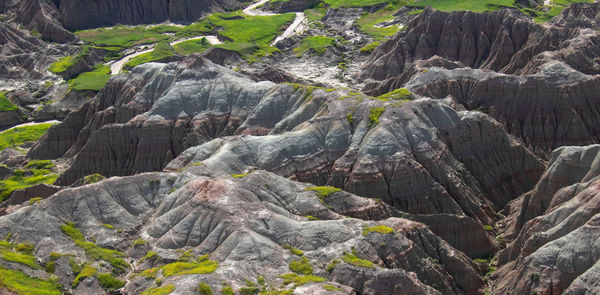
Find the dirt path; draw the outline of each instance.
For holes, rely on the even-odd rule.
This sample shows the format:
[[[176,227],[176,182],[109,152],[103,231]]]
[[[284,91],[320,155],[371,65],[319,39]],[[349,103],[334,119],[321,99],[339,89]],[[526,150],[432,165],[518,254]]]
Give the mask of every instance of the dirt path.
[[[243,10],[243,12],[244,14],[253,16],[260,15],[275,15],[274,13],[266,12],[258,10],[256,10],[256,8],[270,1],[271,0],[259,0],[261,1],[252,4]]]
[[[271,44],[271,46],[273,46],[280,41],[291,36],[295,34],[298,34],[304,31],[306,22],[304,21],[306,20],[305,16],[303,12],[298,12],[300,13],[296,13],[296,17],[293,23],[285,30],[283,34],[277,37]]]

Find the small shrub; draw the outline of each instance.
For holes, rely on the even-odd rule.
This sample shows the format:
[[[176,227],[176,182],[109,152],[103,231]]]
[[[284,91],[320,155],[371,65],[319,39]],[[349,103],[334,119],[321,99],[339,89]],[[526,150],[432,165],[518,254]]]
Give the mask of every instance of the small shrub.
[[[290,262],[289,267],[293,272],[304,275],[310,275],[313,273],[313,269],[308,260],[306,257],[303,257],[299,260],[297,260]]]
[[[493,227],[489,225],[484,225],[482,226],[484,230],[489,231],[493,231]]]
[[[324,287],[323,288],[328,291],[343,291],[343,289],[342,289],[330,284],[326,284],[322,286]]]
[[[15,250],[22,253],[30,255],[32,254],[34,249],[34,245],[27,243],[20,243],[16,245]]]
[[[375,232],[383,234],[392,234],[395,232],[393,228],[383,225],[379,225],[375,226],[364,226],[363,229],[363,235],[366,236],[370,233]]]
[[[538,282],[540,278],[540,275],[537,273],[532,273],[530,276],[531,281],[536,282]]]
[[[98,182],[107,178],[105,177],[100,174],[96,174],[98,173],[94,174],[88,175],[84,177],[84,181],[86,184],[90,184]]]
[[[41,201],[42,200],[44,199],[40,197],[36,197],[34,198],[33,198],[28,201],[29,205],[32,205]]]
[[[140,238],[138,239],[136,239],[133,243],[134,246],[143,246],[147,244],[148,243],[144,240]]]
[[[81,271],[75,278],[72,283],[72,287],[75,288],[80,282],[86,278],[94,276],[98,270],[94,267],[89,265],[85,265]]]
[[[331,195],[334,193],[342,191],[341,190],[341,189],[329,186],[318,186],[314,187],[306,188],[305,191],[312,191],[316,192],[318,197],[322,199]]]
[[[104,227],[108,229],[114,229],[114,226],[110,224],[103,224],[103,228]]]
[[[354,254],[346,253],[344,253],[343,260],[345,262],[356,266],[370,268],[374,268],[376,267],[374,263],[368,260],[362,259],[358,257]]]
[[[224,285],[222,288],[221,293],[222,291],[222,295],[235,295],[235,294],[232,288],[228,285]]]
[[[284,244],[283,246],[285,250],[286,249],[290,251],[290,253],[291,253],[298,256],[302,256],[304,255],[303,251],[300,250],[295,248],[288,244]]]
[[[241,295],[255,295],[259,293],[259,288],[257,287],[244,287],[239,290]]]
[[[373,127],[379,124],[379,118],[381,115],[386,109],[383,107],[376,107],[378,108],[373,107],[370,109],[369,120],[369,127]]]
[[[153,251],[148,251],[145,256],[140,259],[140,263],[146,260],[151,259],[155,260],[158,256],[157,252]]]
[[[368,54],[372,52],[376,47],[380,45],[380,42],[376,41],[369,44],[368,44],[360,49],[360,52],[366,54]]]
[[[291,273],[280,276],[283,280],[284,285],[287,285],[293,283],[297,286],[299,286],[307,283],[320,282],[324,282],[325,280],[324,278],[312,275],[308,275],[302,276],[295,273]]]
[[[173,285],[165,285],[167,286],[159,287],[153,287],[148,289],[141,293],[141,295],[165,295],[169,294],[175,290],[175,286]]]
[[[326,266],[326,270],[328,273],[332,273],[338,263],[339,264],[341,261],[338,259],[334,259]]]
[[[97,278],[103,288],[111,290],[119,289],[125,285],[125,282],[118,279],[107,273],[104,273],[97,275]]]
[[[198,286],[198,292],[202,295],[213,295],[212,288],[207,284],[203,282],[200,282]]]

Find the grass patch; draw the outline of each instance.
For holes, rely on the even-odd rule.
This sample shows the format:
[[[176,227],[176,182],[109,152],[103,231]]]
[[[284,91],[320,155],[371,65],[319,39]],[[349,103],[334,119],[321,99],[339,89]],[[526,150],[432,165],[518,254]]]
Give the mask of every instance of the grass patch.
[[[295,248],[288,244],[285,244],[283,245],[284,249],[290,250],[288,251],[293,254],[298,256],[302,256],[304,255],[303,251],[300,250]]]
[[[290,274],[285,274],[281,276],[280,276],[283,280],[283,285],[287,285],[292,283],[298,286],[309,283],[324,282],[325,278],[320,277],[312,275],[304,275],[306,276],[299,275],[295,273],[288,273]]]
[[[369,268],[374,268],[376,267],[374,263],[368,260],[362,259],[358,257],[354,254],[348,253],[344,253],[344,256],[342,257],[343,261],[352,265]]]
[[[83,268],[75,278],[72,283],[72,287],[74,288],[83,280],[89,277],[93,277],[96,274],[97,270],[95,267],[89,265],[85,265]]]
[[[484,230],[489,231],[493,231],[493,227],[489,225],[484,225],[482,226]]]
[[[175,290],[175,286],[173,285],[165,285],[167,286],[149,288],[140,294],[143,295],[164,295],[169,294]]]
[[[371,14],[367,13],[363,14],[360,18],[355,21],[355,24],[358,25],[360,31],[372,37],[377,41],[383,41],[391,36],[395,35],[401,28],[397,25],[393,25],[385,27],[381,27],[377,26],[378,24],[389,21],[393,20],[394,18],[393,14],[398,10],[399,6],[393,5],[389,5],[383,9]]]
[[[381,44],[379,41],[375,41],[373,42],[368,44],[361,48],[360,51],[362,53],[368,54],[372,52],[375,48]]]
[[[114,229],[114,226],[110,224],[103,224],[103,228],[104,227],[108,229]]]
[[[0,92],[0,112],[5,112],[14,111],[18,110],[18,107],[9,100],[6,96],[6,92]]]
[[[13,292],[19,295],[58,295],[62,294],[62,288],[59,283],[52,280],[49,281],[31,277],[18,270],[11,270],[0,266],[0,285],[8,290],[8,291]]]
[[[48,71],[53,72],[51,73],[58,74],[64,72],[71,67],[72,67],[75,62],[76,58],[75,54],[70,56],[68,56],[61,58],[57,61],[49,66]]]
[[[44,199],[40,197],[36,197],[34,198],[33,198],[28,201],[29,205],[32,205],[37,203],[41,201],[42,200]]]
[[[218,34],[232,41],[224,44],[214,46],[236,51],[243,55],[252,55],[260,57],[270,54],[278,50],[270,46],[271,42],[283,31],[287,28],[287,26],[295,17],[295,13],[290,13],[268,16],[250,16],[244,15],[240,12],[236,12],[225,14],[214,14],[207,17],[207,21],[212,25],[221,29]]]
[[[313,273],[313,269],[308,260],[306,257],[302,257],[300,260],[296,260],[289,263],[289,269],[296,273],[304,275],[310,275]]]
[[[111,73],[110,66],[100,64],[96,66],[93,71],[92,71],[79,74],[76,78],[69,80],[70,89],[80,91],[84,91],[88,90],[93,91],[98,91],[104,87],[110,78]]]
[[[177,262],[166,265],[162,267],[163,272],[163,276],[166,277],[177,275],[198,274],[206,274],[214,272],[219,266],[218,262],[209,260],[207,254],[198,258],[196,262]]]
[[[386,109],[383,107],[376,107],[378,108],[373,107],[370,109],[369,118],[369,127],[373,127],[377,125],[379,122],[379,118],[381,115]]]
[[[330,37],[324,36],[309,36],[302,39],[300,46],[294,49],[294,52],[302,54],[308,51],[317,55],[323,56],[328,48],[334,45],[335,39]]]
[[[399,88],[385,94],[375,97],[375,99],[383,101],[399,100],[404,101],[408,101],[412,99],[413,95],[408,89],[404,88]]]
[[[323,288],[328,291],[343,291],[343,289],[342,289],[330,284],[326,284],[322,286],[324,287]]]
[[[86,184],[90,184],[98,182],[102,180],[107,179],[102,175],[97,173],[95,174],[88,175],[84,177],[84,181]]]
[[[140,55],[132,59],[124,65],[124,69],[130,69],[141,64],[159,60],[173,55],[175,53],[175,49],[166,41],[160,41],[156,46],[153,51],[146,53]]]
[[[29,266],[30,267],[34,269],[43,269],[38,265],[37,260],[34,256],[25,254],[10,252],[3,252],[2,255],[2,260],[18,263]]]
[[[158,32],[149,30],[142,26],[130,27],[120,26],[116,26],[112,28],[101,28],[92,30],[78,31],[74,33],[81,39],[87,42],[97,45],[120,47],[130,47],[143,44],[149,44],[168,39],[168,36],[164,35],[163,32]]]
[[[387,0],[323,0],[323,2],[330,6],[332,8],[337,8],[358,7],[365,7],[372,6],[384,3],[389,3],[389,1]]]
[[[40,124],[13,128],[2,132],[0,132],[0,151],[8,147],[14,147],[22,144],[26,142],[37,141],[40,137],[44,135],[49,128],[54,124],[52,123],[46,123]]]
[[[107,273],[102,273],[97,275],[97,278],[103,288],[110,290],[113,290],[118,289],[124,286],[125,282],[118,279]]]
[[[504,7],[516,8],[514,0],[424,0],[422,1],[414,2],[409,6],[415,7],[422,8],[430,6],[438,10],[445,11],[459,11],[466,10],[475,12],[479,12],[492,11],[500,9]]]
[[[108,249],[103,248],[91,242],[87,242],[83,234],[77,229],[73,223],[68,223],[60,227],[62,231],[67,235],[74,241],[76,245],[83,249],[86,253],[87,256],[96,261],[98,260],[102,260],[107,262],[117,270],[120,271],[124,271],[130,266],[121,258],[125,256],[122,252],[114,250]]]
[[[13,191],[30,187],[35,185],[44,183],[47,184],[53,184],[57,177],[56,173],[52,175],[50,170],[42,169],[34,169],[29,171],[19,170],[14,171],[14,175],[4,180],[0,181],[0,202],[4,201],[11,195]],[[25,176],[25,173],[29,173],[34,175]],[[36,202],[35,200],[32,202]]]
[[[140,239],[135,240],[133,243],[134,246],[143,246],[147,244],[147,242],[143,239],[140,238]]]
[[[393,228],[383,225],[379,225],[375,226],[364,226],[363,229],[363,235],[366,236],[370,233],[375,232],[382,234],[392,234],[395,232]]]
[[[204,295],[213,295],[212,289],[208,284],[201,282],[198,285],[198,289],[199,294]]]
[[[318,186],[314,187],[306,188],[305,191],[312,191],[316,192],[318,197],[322,199],[329,196],[334,193],[342,191],[341,189],[329,186]]]
[[[206,37],[201,39],[195,40],[191,40],[179,43],[174,46],[175,51],[180,54],[183,55],[187,55],[195,53],[201,53],[203,52],[207,49],[211,47],[211,44],[207,41]]]

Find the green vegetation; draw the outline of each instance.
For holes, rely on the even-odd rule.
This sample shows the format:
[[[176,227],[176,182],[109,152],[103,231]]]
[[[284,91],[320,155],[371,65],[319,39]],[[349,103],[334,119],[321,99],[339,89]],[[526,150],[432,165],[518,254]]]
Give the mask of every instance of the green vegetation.
[[[372,36],[375,40],[379,41],[383,41],[387,38],[397,33],[401,28],[397,25],[393,25],[385,27],[380,27],[376,25],[384,22],[393,20],[394,18],[393,14],[397,11],[399,7],[395,5],[388,5],[388,6],[372,14],[366,13],[360,18],[355,21],[356,25],[358,25],[360,31],[368,35]]]
[[[84,181],[86,184],[90,184],[98,182],[102,180],[107,179],[105,177],[100,174],[97,173],[95,174],[88,175],[84,177]]]
[[[341,261],[338,259],[333,259],[326,267],[326,271],[329,273],[333,272],[334,268],[335,270],[336,265],[340,263]]]
[[[381,44],[379,41],[375,41],[373,42],[368,44],[361,48],[360,51],[361,53],[365,53],[367,54],[372,52],[375,48]]]
[[[212,289],[208,284],[201,282],[200,282],[198,286],[198,292],[202,295],[213,295]]]
[[[35,169],[50,169],[56,166],[55,165],[51,160],[32,160],[27,163],[26,168]]]
[[[19,295],[59,295],[62,293],[60,284],[53,280],[48,281],[35,278],[29,276],[20,271],[7,269],[3,267],[0,267],[0,285],[8,290],[8,291],[13,292]]]
[[[240,12],[235,12],[226,14],[214,14],[207,17],[207,21],[213,26],[221,28],[220,35],[233,41],[214,46],[222,48],[236,51],[243,55],[253,55],[259,57],[264,56],[278,50],[270,46],[271,42],[276,38],[278,34],[286,29],[288,24],[295,18],[295,13],[290,13],[268,16],[250,16],[244,15]]]
[[[160,270],[157,268],[153,268],[145,270],[140,273],[141,276],[147,278],[152,278],[152,279],[156,278],[157,272]]]
[[[322,286],[324,287],[323,288],[328,291],[343,291],[343,289],[342,289],[330,284],[326,284]]]
[[[329,47],[333,46],[335,39],[330,37],[324,36],[310,36],[303,38],[301,44],[293,51],[301,54],[309,51],[317,55],[323,55]]]
[[[75,55],[70,55],[72,56],[68,56],[61,58],[57,61],[49,66],[48,70],[53,73],[58,74],[64,72],[71,67],[75,63],[76,57]]]
[[[244,178],[254,171],[255,170],[252,170],[246,173],[238,174],[231,174],[232,177],[237,178]]]
[[[287,285],[292,283],[298,286],[308,283],[319,282],[324,282],[325,280],[324,278],[312,275],[306,275],[302,276],[295,273],[288,273],[290,274],[285,274],[281,276],[279,276],[283,279],[284,283],[282,284]]]
[[[54,124],[52,123],[43,123],[45,124],[40,124],[20,127],[12,128],[6,131],[0,132],[0,151],[8,147],[12,147],[20,145],[26,142],[37,141],[41,136],[45,134],[48,129]]]
[[[379,225],[375,226],[364,226],[363,229],[363,235],[366,236],[370,233],[375,232],[383,234],[392,234],[395,232],[393,228],[383,225]]]
[[[85,265],[83,268],[75,278],[72,283],[72,287],[76,287],[81,281],[89,277],[93,277],[96,273],[98,269],[94,267],[89,265]]]
[[[160,41],[155,47],[153,51],[139,55],[132,59],[124,65],[124,69],[130,69],[141,64],[159,60],[171,56],[175,53],[175,49],[170,45],[168,41]]]
[[[306,257],[303,257],[299,260],[297,260],[290,262],[289,267],[294,273],[296,273],[304,275],[310,275],[313,273],[313,269],[311,265]]]
[[[379,118],[381,115],[386,109],[383,107],[376,107],[378,108],[373,107],[370,109],[369,120],[369,127],[373,127],[377,125],[379,122]]]
[[[222,288],[221,293],[222,291],[222,295],[233,295],[235,294],[232,288],[228,285],[224,285]]]
[[[9,100],[6,96],[6,92],[0,92],[0,112],[3,112],[14,111],[18,110],[18,107]]]
[[[140,238],[138,239],[136,239],[133,243],[134,246],[143,246],[147,244],[147,243],[144,239]]]
[[[321,199],[323,199],[329,196],[334,193],[342,191],[341,190],[341,189],[329,186],[318,186],[314,187],[306,188],[305,191],[312,191],[316,192],[318,197]]]
[[[43,269],[38,265],[37,260],[34,256],[25,254],[10,252],[3,252],[2,255],[2,259],[7,261],[14,262],[26,265],[34,269]]]
[[[138,45],[154,43],[162,40],[166,40],[168,37],[160,32],[155,32],[148,30],[142,26],[130,27],[120,26],[116,26],[112,28],[101,28],[92,30],[78,31],[74,33],[81,39],[87,42],[97,45],[123,47],[130,47]]]
[[[51,184],[56,180],[57,176],[56,174],[52,174],[50,170],[46,169],[32,169],[28,170],[15,170],[13,175],[7,179],[0,181],[0,202],[5,200],[11,195],[13,191],[30,187],[34,185],[43,183],[47,184]],[[31,203],[35,202],[37,201],[32,199]],[[2,134],[0,132],[0,137]]]
[[[414,2],[409,6],[423,8],[429,6],[442,11],[456,11],[467,10],[475,12],[481,12],[497,10],[504,7],[515,7],[515,1],[511,0],[443,0],[424,0],[422,1]]]
[[[489,231],[493,231],[493,227],[489,225],[484,225],[482,226],[484,230]]]
[[[102,287],[109,290],[113,290],[118,289],[124,286],[125,282],[118,279],[107,273],[101,273],[96,276]]]
[[[103,224],[103,228],[104,227],[108,229],[114,229],[115,227],[113,225],[109,224]]]
[[[92,71],[79,74],[76,78],[69,80],[70,89],[80,91],[84,91],[88,90],[93,91],[98,91],[104,87],[108,81],[110,77],[111,73],[110,66],[100,64],[96,66],[93,71]]]
[[[368,260],[362,259],[358,257],[354,254],[348,253],[344,253],[344,255],[342,258],[344,262],[357,266],[362,267],[371,268],[375,268],[375,264],[372,262]]]
[[[487,264],[488,262],[488,260],[486,259],[474,259],[473,261],[477,263],[483,264]]]
[[[412,99],[413,95],[408,89],[404,88],[400,88],[374,98],[382,101],[399,100],[404,101],[408,101]]]
[[[166,265],[162,267],[163,272],[163,276],[166,277],[177,275],[198,274],[206,274],[214,272],[219,266],[218,262],[209,260],[207,255],[203,255],[197,259],[197,262],[177,262]]]
[[[326,9],[324,8],[314,8],[310,9],[304,10],[305,16],[309,21],[314,22],[320,21],[324,16],[326,12]]]
[[[148,289],[141,293],[141,295],[164,295],[169,294],[175,290],[175,286],[173,285],[165,285],[167,286],[157,287],[153,287]]]
[[[207,49],[211,47],[211,45],[207,40],[206,38],[201,38],[203,39],[185,41],[177,44],[174,47],[176,52],[182,55],[187,55],[195,53],[201,53],[205,51]]]
[[[330,6],[332,8],[356,7],[361,7],[372,6],[384,3],[389,3],[389,1],[387,0],[323,0],[323,2]]]
[[[41,201],[42,200],[44,199],[40,197],[36,197],[34,198],[33,198],[28,201],[29,205],[32,205]]]
[[[114,250],[106,249],[99,246],[91,242],[87,242],[83,234],[77,229],[73,223],[68,223],[60,227],[62,231],[72,239],[75,243],[78,246],[84,250],[87,256],[96,261],[98,260],[102,260],[107,262],[117,270],[122,272],[130,266],[121,258],[125,256],[122,252]]]
[[[302,256],[304,255],[303,251],[300,250],[295,248],[288,244],[285,244],[283,245],[284,249],[290,250],[288,251],[293,254],[298,256]]]
[[[240,288],[240,294],[243,295],[255,295],[259,293],[259,288],[254,286],[246,286],[248,287],[244,287]]]
[[[530,276],[530,280],[534,282],[538,282],[540,278],[540,275],[537,273],[531,273]]]
[[[152,251],[148,251],[145,256],[140,259],[140,263],[144,261],[149,259],[153,259],[158,258],[157,253],[158,252]]]

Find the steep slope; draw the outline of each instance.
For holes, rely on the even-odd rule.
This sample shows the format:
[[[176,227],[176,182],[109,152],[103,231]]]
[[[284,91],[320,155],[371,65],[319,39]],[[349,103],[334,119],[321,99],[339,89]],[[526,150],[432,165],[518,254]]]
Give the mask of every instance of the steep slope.
[[[408,24],[406,29],[378,47],[372,54],[362,73],[362,78],[380,81],[399,76],[417,60],[425,60],[436,55],[449,60],[458,62],[467,67],[486,69],[509,74],[535,74],[545,62],[556,60],[562,61],[577,70],[587,74],[599,74],[597,59],[600,55],[599,46],[600,32],[588,29],[590,22],[582,21],[587,17],[580,17],[583,28],[579,27],[574,14],[595,14],[599,3],[577,4],[582,9],[567,9],[563,17],[553,25],[536,24],[517,10],[505,9],[489,13],[475,13],[466,11],[454,12],[442,12],[431,9],[426,9]]]
[[[430,68],[417,74],[404,86],[416,93],[438,99],[443,99],[449,96],[466,109],[486,112],[503,124],[509,133],[519,138],[532,150],[546,159],[553,149],[566,145],[585,145],[599,142],[600,124],[597,119],[600,115],[600,105],[596,96],[600,88],[600,80],[598,76],[586,75],[574,70],[564,63],[558,62],[551,62],[543,65],[538,73],[532,75],[516,76],[469,68],[455,69]]]
[[[77,260],[88,261],[88,266],[99,267],[99,271],[107,271],[91,257],[86,258],[82,250],[72,242],[76,228],[84,234],[75,239],[84,239],[93,235],[101,247],[115,248],[131,256],[136,275],[123,287],[130,293],[137,293],[154,286],[154,278],[161,278],[162,286],[171,286],[179,293],[193,292],[202,281],[217,291],[228,285],[237,290],[253,286],[258,289],[295,288],[301,293],[312,293],[324,289],[323,282],[331,281],[342,294],[350,294],[352,290],[367,294],[396,294],[404,291],[422,294],[472,294],[484,286],[471,260],[442,241],[421,224],[401,218],[387,218],[386,213],[394,210],[374,201],[342,192],[336,192],[320,200],[308,185],[294,182],[264,171],[256,171],[242,178],[231,177],[207,178],[185,173],[149,173],[123,178],[114,178],[82,187],[62,191],[41,202],[0,218],[0,234],[12,233],[15,241],[35,243],[34,254],[43,261],[69,253]],[[172,273],[173,262],[179,259],[179,267],[193,262],[193,256],[208,254],[197,263],[217,266],[199,274]],[[61,281],[69,282],[73,277],[68,261],[56,260],[56,273]],[[378,222],[343,217],[340,213],[371,211],[384,220]],[[96,278],[92,274],[75,288],[73,293],[100,292],[98,288],[89,290]],[[310,270],[292,274],[296,270],[293,261],[307,265]],[[145,240],[142,248],[132,245],[132,240],[140,236]],[[144,249],[154,251],[151,258],[139,260],[145,253]],[[286,278],[299,278],[307,282],[286,283]],[[369,232],[374,226],[391,231],[385,232]],[[321,220],[310,221],[305,215],[311,215]]]
[[[509,207],[509,215],[504,225],[505,236],[512,241],[499,257],[499,264],[505,264],[495,276],[497,281],[496,294],[505,294],[509,290],[514,293],[526,293],[537,292],[541,294],[592,294],[599,289],[598,253],[597,245],[599,212],[599,156],[600,146],[594,145],[583,147],[562,147],[553,152],[549,168],[532,191],[513,201]]]

